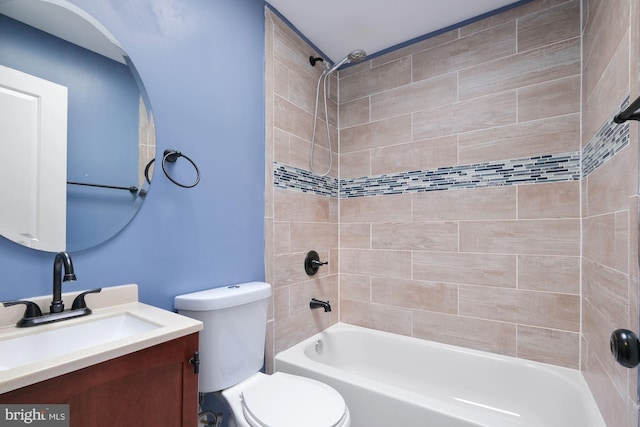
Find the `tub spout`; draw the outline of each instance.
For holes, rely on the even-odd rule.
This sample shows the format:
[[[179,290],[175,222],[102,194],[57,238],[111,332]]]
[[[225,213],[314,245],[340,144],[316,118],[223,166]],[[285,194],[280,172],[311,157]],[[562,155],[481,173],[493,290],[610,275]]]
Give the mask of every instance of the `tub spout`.
[[[316,298],[312,298],[310,302],[310,308],[312,309],[323,308],[325,313],[326,312],[331,312],[331,307],[329,301],[325,301],[317,300]]]

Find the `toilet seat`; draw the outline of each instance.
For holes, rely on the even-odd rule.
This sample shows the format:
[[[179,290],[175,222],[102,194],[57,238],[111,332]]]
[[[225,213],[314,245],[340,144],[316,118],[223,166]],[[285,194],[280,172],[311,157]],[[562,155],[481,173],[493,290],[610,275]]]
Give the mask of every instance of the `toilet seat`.
[[[240,395],[244,417],[249,424],[254,427],[342,427],[349,418],[345,401],[337,391],[325,384],[318,381],[281,372],[277,372],[272,375],[266,375],[260,380],[248,386]]]

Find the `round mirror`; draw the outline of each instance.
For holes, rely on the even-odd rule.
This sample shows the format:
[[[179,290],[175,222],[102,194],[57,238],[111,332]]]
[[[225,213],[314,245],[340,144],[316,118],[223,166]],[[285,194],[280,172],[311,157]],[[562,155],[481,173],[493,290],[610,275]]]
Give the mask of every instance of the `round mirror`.
[[[123,49],[107,30],[83,10],[63,0],[0,0],[0,143],[4,165],[0,170],[0,199],[4,200],[0,214],[0,234],[16,243],[39,250],[54,252],[86,249],[106,241],[127,225],[139,209],[147,193],[153,171],[152,161],[155,157],[155,130],[151,113],[142,84]]]

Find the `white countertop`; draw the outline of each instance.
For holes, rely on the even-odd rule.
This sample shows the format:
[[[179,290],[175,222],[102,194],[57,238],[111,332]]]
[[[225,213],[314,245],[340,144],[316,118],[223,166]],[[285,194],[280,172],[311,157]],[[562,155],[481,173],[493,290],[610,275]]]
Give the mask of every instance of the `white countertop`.
[[[0,394],[74,371],[200,331],[203,327],[202,322],[169,311],[138,302],[137,285],[124,285],[115,287],[103,288],[102,293],[86,295],[87,306],[93,310],[91,315],[44,325],[24,328],[18,328],[14,325],[23,315],[24,305],[15,306],[4,308],[0,303],[0,341],[53,329],[89,322],[103,318],[127,314],[158,325],[158,328],[115,341],[43,360],[6,370],[0,371]],[[41,305],[43,313],[47,312],[51,296],[45,297],[25,298]],[[79,292],[63,294],[63,299],[69,307],[73,299]]]

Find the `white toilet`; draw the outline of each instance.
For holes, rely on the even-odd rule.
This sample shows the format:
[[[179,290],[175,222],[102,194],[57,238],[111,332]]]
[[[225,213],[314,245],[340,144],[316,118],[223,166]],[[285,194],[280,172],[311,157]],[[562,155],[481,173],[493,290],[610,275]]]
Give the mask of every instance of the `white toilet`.
[[[263,365],[267,316],[271,286],[262,282],[251,282],[176,296],[175,307],[180,314],[200,320],[204,323],[204,328],[200,333],[200,362],[199,389],[200,393],[220,392],[231,413],[229,427],[349,427],[351,423],[348,409],[343,398],[336,390],[321,382],[307,378],[279,372],[269,375],[259,372]]]

